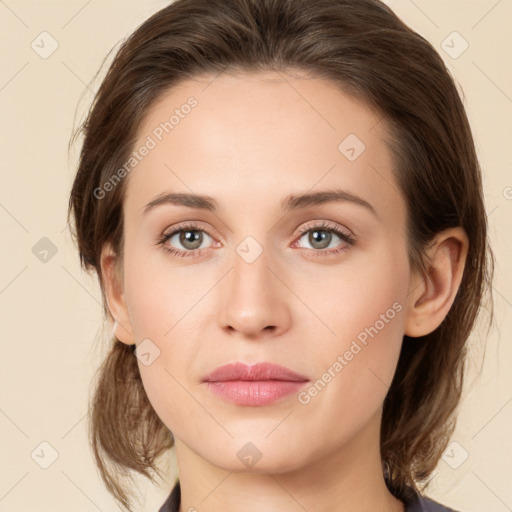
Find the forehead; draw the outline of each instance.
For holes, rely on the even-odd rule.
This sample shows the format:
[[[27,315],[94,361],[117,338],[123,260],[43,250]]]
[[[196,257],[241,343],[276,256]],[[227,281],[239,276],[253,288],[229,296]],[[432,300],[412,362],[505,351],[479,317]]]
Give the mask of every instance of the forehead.
[[[325,80],[280,72],[259,72],[233,75],[225,74],[188,80],[169,90],[149,109],[139,129],[135,148],[151,147],[130,174],[125,202],[127,208],[141,210],[148,201],[156,195],[176,189],[214,196],[232,203],[238,201],[246,208],[261,206],[261,199],[268,201],[275,196],[277,205],[285,195],[314,188],[344,187],[384,201],[397,192],[395,186],[383,191],[383,185],[393,181],[389,154],[381,135],[380,127],[382,121],[378,114],[359,101],[346,95],[334,84]],[[239,197],[242,190],[246,197]]]

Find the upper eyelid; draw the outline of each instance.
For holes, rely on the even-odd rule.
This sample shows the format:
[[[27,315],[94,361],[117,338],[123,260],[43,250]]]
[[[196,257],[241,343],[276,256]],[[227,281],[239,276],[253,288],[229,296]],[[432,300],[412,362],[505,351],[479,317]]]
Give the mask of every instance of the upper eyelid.
[[[312,229],[318,228],[326,230],[336,230],[341,232],[349,236],[356,236],[353,232],[347,228],[336,223],[330,221],[326,221],[322,220],[323,221],[311,221],[307,223],[299,230],[298,234],[301,235],[308,231]]]
[[[205,224],[200,221],[186,221],[170,228],[164,230],[162,236],[168,236],[187,229],[193,230],[193,228],[201,228],[197,230],[208,232],[209,235],[209,229],[205,225]]]

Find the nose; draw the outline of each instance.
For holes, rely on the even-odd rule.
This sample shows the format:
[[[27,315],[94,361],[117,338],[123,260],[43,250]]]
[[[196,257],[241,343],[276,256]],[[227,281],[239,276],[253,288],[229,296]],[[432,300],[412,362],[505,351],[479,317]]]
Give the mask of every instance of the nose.
[[[289,329],[291,317],[289,300],[292,294],[283,282],[287,280],[280,273],[279,267],[274,264],[270,268],[265,248],[255,261],[249,262],[235,252],[233,259],[233,268],[226,277],[224,285],[221,290],[219,320],[221,328],[227,331],[232,335],[238,334],[243,337],[257,339],[277,336]]]

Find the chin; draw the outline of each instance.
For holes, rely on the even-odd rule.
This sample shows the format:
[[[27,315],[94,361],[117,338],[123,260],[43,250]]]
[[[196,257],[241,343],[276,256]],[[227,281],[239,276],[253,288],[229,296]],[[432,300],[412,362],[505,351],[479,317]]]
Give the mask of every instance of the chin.
[[[225,470],[240,473],[267,474],[268,473],[283,473],[295,470],[307,463],[305,456],[304,451],[301,447],[294,447],[289,444],[281,443],[279,449],[267,440],[254,438],[253,441],[248,441],[245,435],[243,440],[231,440],[226,444],[217,444],[218,451],[214,453],[205,453],[201,456],[212,464]],[[202,453],[198,449],[197,453]]]

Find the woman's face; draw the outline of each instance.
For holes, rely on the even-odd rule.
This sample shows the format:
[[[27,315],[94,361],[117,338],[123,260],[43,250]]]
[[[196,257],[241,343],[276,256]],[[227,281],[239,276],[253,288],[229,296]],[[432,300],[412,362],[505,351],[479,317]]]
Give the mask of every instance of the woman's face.
[[[150,110],[137,136],[137,163],[129,173],[124,206],[125,237],[123,287],[126,313],[124,342],[136,342],[142,380],[153,407],[179,443],[206,460],[225,469],[280,472],[298,468],[335,451],[356,454],[365,447],[378,445],[382,404],[394,374],[402,341],[411,278],[406,247],[406,206],[394,179],[378,116],[322,79],[300,79],[286,74],[266,73],[234,76],[221,75],[210,81],[190,80],[171,90]],[[251,365],[265,361],[286,367],[306,379],[299,383],[207,384],[203,379],[219,366],[236,362]],[[146,210],[146,205],[169,193],[208,196],[216,208],[205,208],[205,201],[161,202]],[[283,395],[265,395],[258,406],[255,391],[289,390]],[[339,192],[338,199],[327,201],[322,192]],[[229,396],[216,394],[215,389],[227,389]],[[164,236],[180,229],[176,234],[159,244]]]

